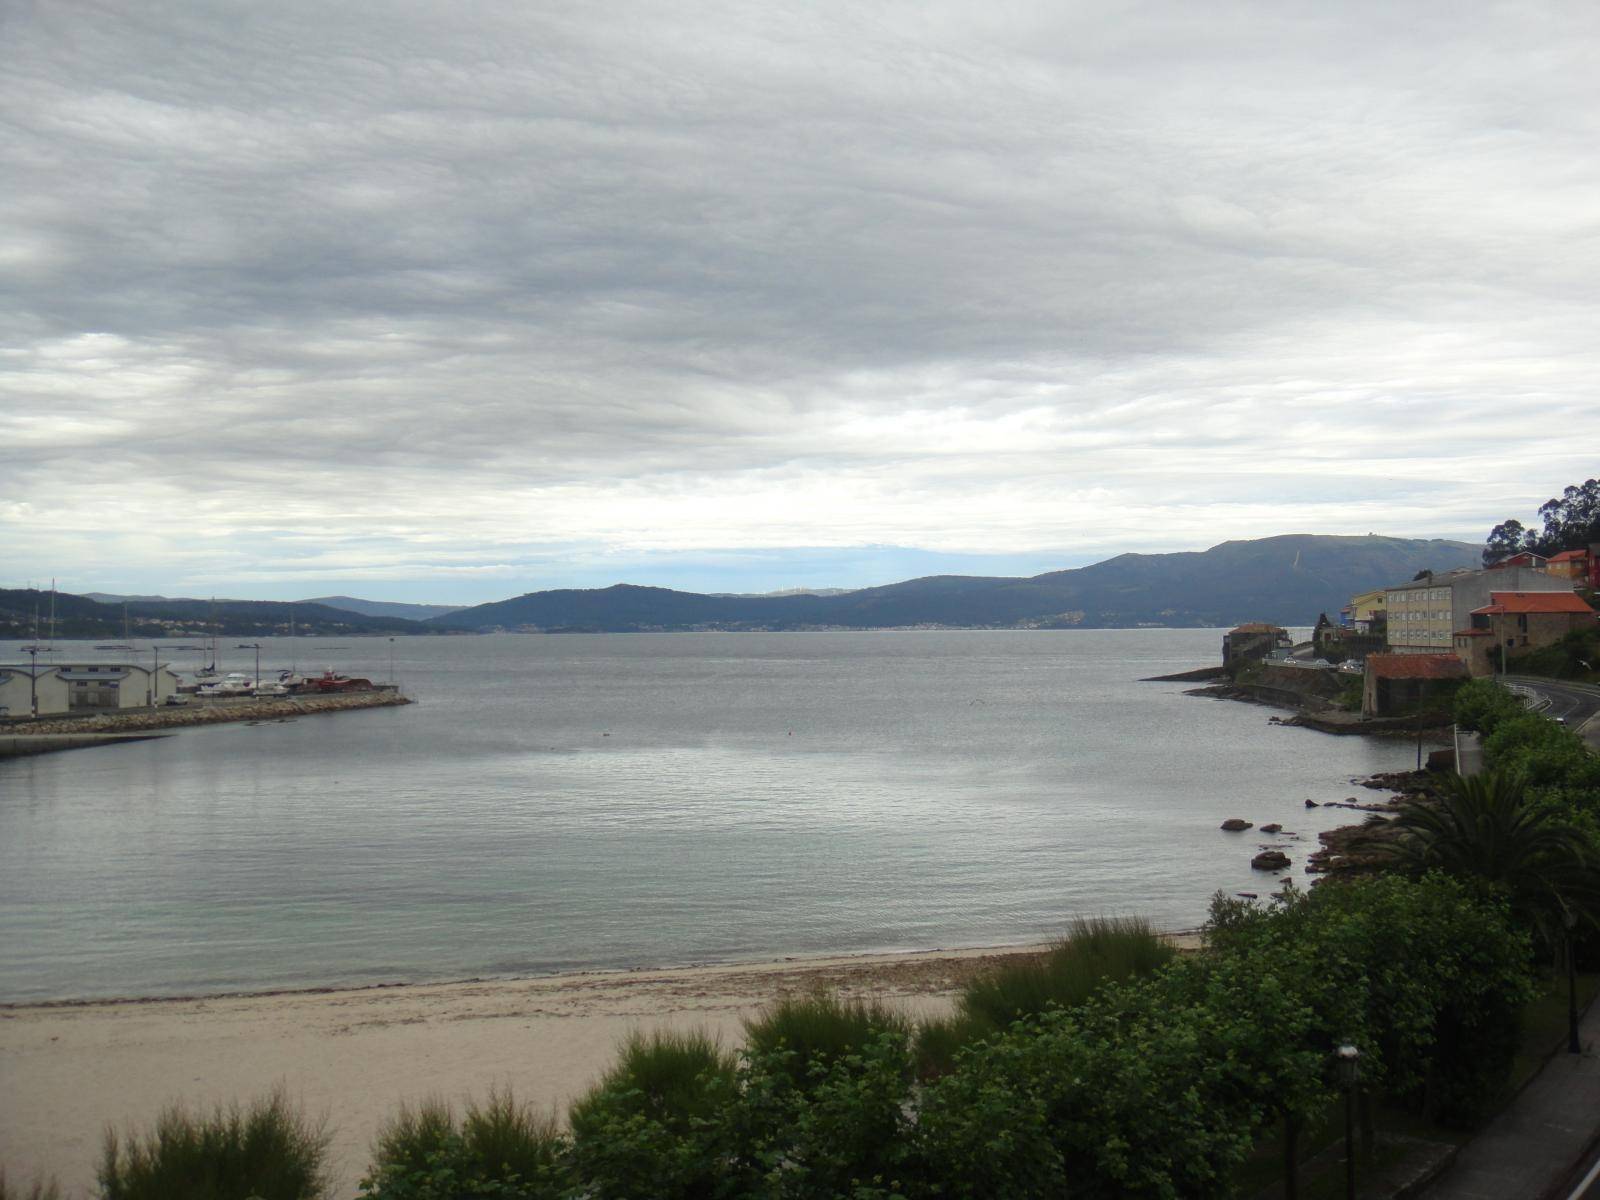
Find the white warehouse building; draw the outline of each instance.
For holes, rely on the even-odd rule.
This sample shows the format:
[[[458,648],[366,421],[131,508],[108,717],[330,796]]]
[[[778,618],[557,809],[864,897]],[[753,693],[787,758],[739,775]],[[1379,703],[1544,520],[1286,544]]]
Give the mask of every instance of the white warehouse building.
[[[147,665],[103,663],[38,664],[0,664],[0,718],[24,718],[31,715],[52,716],[161,705],[178,691],[179,677],[167,664]]]

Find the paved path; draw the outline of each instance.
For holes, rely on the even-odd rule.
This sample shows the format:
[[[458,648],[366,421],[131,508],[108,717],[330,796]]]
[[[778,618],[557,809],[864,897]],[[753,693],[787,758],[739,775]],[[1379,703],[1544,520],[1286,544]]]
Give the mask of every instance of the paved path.
[[[1462,1149],[1455,1162],[1435,1184],[1420,1193],[1421,1200],[1542,1200],[1566,1196],[1561,1186],[1600,1137],[1600,1023],[1600,1003],[1591,1003],[1580,1025],[1581,1056],[1563,1050],[1552,1057],[1537,1076],[1489,1126]]]

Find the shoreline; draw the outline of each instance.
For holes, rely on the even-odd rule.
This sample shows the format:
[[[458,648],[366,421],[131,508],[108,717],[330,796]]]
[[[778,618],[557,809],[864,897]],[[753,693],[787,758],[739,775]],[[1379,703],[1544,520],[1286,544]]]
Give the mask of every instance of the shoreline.
[[[397,980],[366,983],[336,983],[254,988],[243,990],[94,997],[0,1000],[0,1021],[10,1014],[33,1010],[67,1010],[320,996],[350,996],[415,989],[510,985],[575,985],[699,972],[731,975],[767,971],[854,966],[868,969],[898,962],[989,957],[998,958],[1043,953],[1051,947],[1051,942],[1021,942],[983,945],[884,950],[835,951],[745,959],[710,960],[617,967],[584,967],[542,974],[479,975],[438,979]],[[1154,932],[1182,950],[1197,944],[1202,928],[1194,927]]]
[[[149,1129],[162,1109],[175,1102],[202,1108],[251,1100],[278,1086],[315,1119],[326,1115],[333,1137],[330,1153],[334,1197],[354,1196],[376,1130],[405,1104],[437,1096],[459,1108],[497,1088],[558,1117],[610,1067],[623,1040],[635,1031],[704,1029],[729,1047],[742,1042],[744,1020],[781,996],[828,988],[848,996],[874,996],[916,1020],[947,1015],[963,982],[995,965],[1037,957],[1048,945],[1026,945],[811,957],[718,965],[588,972],[517,980],[464,981],[145,1000],[54,1002],[0,1007],[0,1159],[15,1183],[54,1175],[67,1197],[90,1196],[105,1130]]]

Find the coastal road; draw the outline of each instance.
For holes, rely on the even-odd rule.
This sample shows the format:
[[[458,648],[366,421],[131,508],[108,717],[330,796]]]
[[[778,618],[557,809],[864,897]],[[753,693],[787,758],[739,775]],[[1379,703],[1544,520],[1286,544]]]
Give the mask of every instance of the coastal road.
[[[1534,677],[1509,675],[1502,678],[1507,685],[1531,695],[1530,710],[1553,719],[1561,718],[1567,726],[1583,736],[1591,749],[1600,750],[1600,700],[1600,687]]]

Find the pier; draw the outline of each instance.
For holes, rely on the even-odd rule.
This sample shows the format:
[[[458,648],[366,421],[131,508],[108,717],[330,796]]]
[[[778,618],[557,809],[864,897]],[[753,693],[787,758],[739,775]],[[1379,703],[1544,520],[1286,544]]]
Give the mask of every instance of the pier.
[[[186,727],[221,723],[276,720],[367,708],[399,706],[413,703],[394,685],[379,685],[370,690],[264,698],[256,697],[194,698],[184,705],[113,710],[79,715],[0,721],[0,758],[119,743],[159,736]]]

